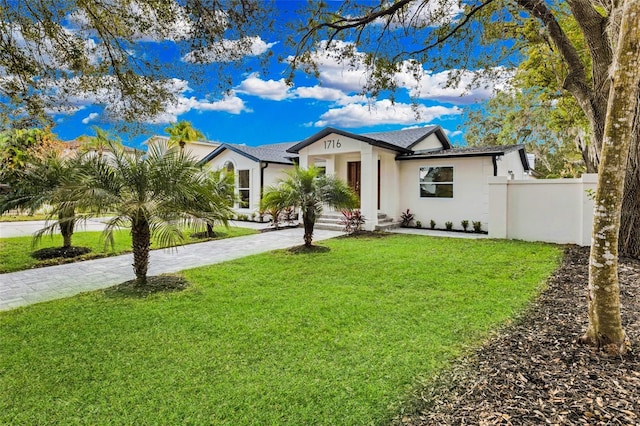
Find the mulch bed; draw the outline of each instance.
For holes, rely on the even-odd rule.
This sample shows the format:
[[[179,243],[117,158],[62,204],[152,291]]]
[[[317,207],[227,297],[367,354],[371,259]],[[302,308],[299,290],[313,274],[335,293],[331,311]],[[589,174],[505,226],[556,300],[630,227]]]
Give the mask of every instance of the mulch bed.
[[[622,318],[625,329],[632,343],[632,352],[623,357],[611,357],[576,342],[587,326],[586,291],[588,275],[588,249],[568,246],[563,263],[550,280],[549,287],[532,307],[515,323],[507,327],[467,358],[417,391],[416,402],[396,423],[407,425],[537,425],[548,424],[571,425],[640,425],[640,261],[621,258],[619,273],[621,288]]]
[[[190,286],[189,282],[182,276],[171,274],[164,274],[160,275],[147,277],[146,285],[141,285],[135,280],[130,280],[104,290],[107,296],[116,297],[145,297],[157,293],[162,293],[180,291],[184,290]]]
[[[36,259],[41,260],[46,260],[60,258],[68,259],[73,258],[87,254],[91,252],[91,249],[86,247],[80,247],[73,246],[69,247],[53,247],[40,249],[32,253],[31,256]]]

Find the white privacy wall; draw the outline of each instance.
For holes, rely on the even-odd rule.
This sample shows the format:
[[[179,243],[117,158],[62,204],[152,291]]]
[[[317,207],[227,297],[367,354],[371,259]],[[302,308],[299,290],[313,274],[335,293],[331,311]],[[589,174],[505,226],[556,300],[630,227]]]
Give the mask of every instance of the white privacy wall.
[[[560,243],[571,243],[586,246],[590,245],[594,203],[589,194],[589,190],[595,190],[597,182],[597,174],[586,174],[580,179],[509,180],[505,177],[491,177],[489,181],[489,237]]]

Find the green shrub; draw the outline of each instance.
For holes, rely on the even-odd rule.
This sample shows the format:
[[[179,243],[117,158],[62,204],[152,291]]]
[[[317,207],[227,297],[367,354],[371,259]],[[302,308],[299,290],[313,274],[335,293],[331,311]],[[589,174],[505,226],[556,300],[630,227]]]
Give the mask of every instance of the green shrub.
[[[401,214],[401,222],[400,226],[403,227],[409,227],[413,221],[415,216],[414,214],[410,213],[410,209],[405,210],[407,211]]]
[[[445,226],[447,230],[452,230],[453,224],[451,221],[447,221],[446,223],[445,221]]]

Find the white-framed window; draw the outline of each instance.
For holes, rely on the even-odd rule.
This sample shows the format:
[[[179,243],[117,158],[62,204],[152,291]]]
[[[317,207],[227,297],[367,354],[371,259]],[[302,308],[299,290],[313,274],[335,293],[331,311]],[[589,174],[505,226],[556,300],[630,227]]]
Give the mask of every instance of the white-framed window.
[[[238,170],[238,184],[237,184],[239,199],[239,208],[250,208],[250,170]]]
[[[420,167],[419,175],[420,198],[453,198],[454,169],[453,166],[434,166],[429,167]]]

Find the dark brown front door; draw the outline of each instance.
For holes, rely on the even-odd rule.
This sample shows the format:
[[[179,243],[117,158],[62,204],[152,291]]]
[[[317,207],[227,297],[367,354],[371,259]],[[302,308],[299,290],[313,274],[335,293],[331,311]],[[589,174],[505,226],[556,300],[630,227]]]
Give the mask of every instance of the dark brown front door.
[[[347,162],[348,169],[347,176],[348,184],[354,191],[357,195],[360,201],[361,176],[361,164],[360,160],[355,162]]]

